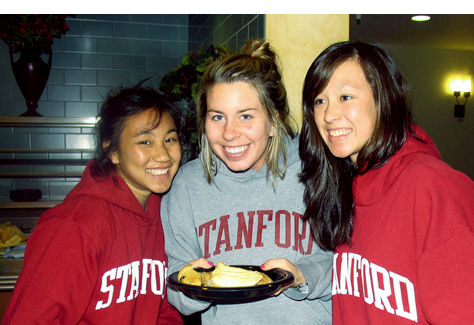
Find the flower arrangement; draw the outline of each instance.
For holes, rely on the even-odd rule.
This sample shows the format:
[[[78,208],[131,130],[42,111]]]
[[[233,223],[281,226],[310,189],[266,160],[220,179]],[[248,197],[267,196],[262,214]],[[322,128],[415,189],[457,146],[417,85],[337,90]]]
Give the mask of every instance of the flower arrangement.
[[[18,50],[22,48],[45,52],[49,52],[50,47],[53,42],[53,38],[60,38],[70,29],[65,20],[67,15],[24,14],[0,14],[0,38],[7,44],[12,46],[14,50]]]
[[[186,117],[187,123],[186,132],[186,137],[192,145],[196,145],[197,141],[197,131],[195,105],[196,97],[201,79],[206,68],[213,62],[229,54],[230,50],[221,46],[216,47],[212,45],[205,51],[203,51],[203,44],[198,51],[190,51],[186,53],[181,62],[174,70],[164,75],[160,83],[160,90],[166,94],[170,99],[176,102],[184,100],[188,103],[186,110]]]

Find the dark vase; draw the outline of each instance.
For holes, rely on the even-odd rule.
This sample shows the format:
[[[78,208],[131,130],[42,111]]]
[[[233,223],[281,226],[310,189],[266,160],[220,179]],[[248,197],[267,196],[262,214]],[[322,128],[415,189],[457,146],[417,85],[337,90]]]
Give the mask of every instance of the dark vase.
[[[14,46],[10,45],[10,59],[13,72],[18,85],[25,99],[28,110],[20,116],[43,116],[36,111],[38,107],[38,102],[43,92],[49,77],[51,67],[52,53],[50,48],[43,50],[37,50],[25,48],[18,49]],[[42,60],[41,55],[43,52],[49,55],[48,63],[46,63]],[[18,60],[14,62],[13,53],[21,52]]]

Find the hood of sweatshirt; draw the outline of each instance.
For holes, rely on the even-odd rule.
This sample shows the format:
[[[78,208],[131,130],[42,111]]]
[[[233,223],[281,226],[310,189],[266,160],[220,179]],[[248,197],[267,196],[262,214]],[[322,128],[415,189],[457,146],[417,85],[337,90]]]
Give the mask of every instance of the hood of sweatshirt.
[[[387,195],[389,195],[393,185],[408,166],[427,155],[439,160],[441,160],[441,156],[433,141],[426,132],[417,126],[413,125],[413,129],[416,136],[424,141],[420,141],[409,135],[407,139],[398,152],[388,160],[386,164],[377,169],[373,169],[364,174],[354,178],[353,186],[353,190],[355,194],[355,204],[359,206],[366,206],[374,204],[383,199]]]
[[[140,223],[148,224],[155,219],[156,213],[149,214],[148,211],[159,211],[161,199],[158,195],[152,194],[147,204],[147,211],[146,212],[125,181],[115,173],[116,185],[110,177],[100,178],[96,178],[92,177],[90,171],[93,160],[89,160],[85,169],[80,182],[76,185],[66,197],[63,203],[68,203],[73,200],[79,200],[87,196],[92,196],[103,200],[124,210],[131,212],[131,217],[135,218]]]

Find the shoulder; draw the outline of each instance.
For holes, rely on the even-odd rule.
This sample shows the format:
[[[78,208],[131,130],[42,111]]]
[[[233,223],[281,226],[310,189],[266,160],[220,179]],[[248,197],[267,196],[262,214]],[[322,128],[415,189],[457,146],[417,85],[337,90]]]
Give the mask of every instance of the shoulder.
[[[422,155],[408,166],[405,170],[403,178],[405,183],[413,187],[414,193],[418,203],[431,202],[430,205],[440,211],[445,211],[444,217],[448,217],[447,210],[452,210],[457,218],[463,215],[472,215],[474,212],[474,182],[466,175],[454,169],[441,160],[429,155]],[[472,225],[471,227],[474,231],[474,220],[468,220]],[[474,219],[470,216],[469,219]]]
[[[197,158],[193,160],[180,167],[176,176],[176,178],[180,179],[180,178],[192,176],[196,178],[198,172],[203,175],[203,169],[202,164],[200,158]]]
[[[180,197],[190,188],[194,191],[199,188],[206,187],[208,184],[206,180],[205,180],[203,168],[199,158],[194,160],[193,160],[180,167],[174,179],[171,187],[169,191],[163,198],[165,201],[177,195]]]
[[[419,183],[429,187],[436,185],[441,186],[439,185],[461,182],[468,183],[472,183],[472,180],[462,173],[454,169],[446,163],[439,159],[428,154],[420,154],[406,166],[404,172],[404,178],[409,179],[413,182]]]
[[[110,205],[106,200],[90,195],[81,195],[68,200],[45,212],[39,219],[37,225],[43,227],[55,227],[59,229],[64,228],[72,229],[92,235],[103,236],[105,229],[111,229],[113,214]]]
[[[293,167],[298,169],[298,173],[301,168],[301,160],[299,154],[299,134],[296,134],[294,138],[288,137],[286,142],[285,143],[285,148],[287,160],[287,167],[293,166]]]

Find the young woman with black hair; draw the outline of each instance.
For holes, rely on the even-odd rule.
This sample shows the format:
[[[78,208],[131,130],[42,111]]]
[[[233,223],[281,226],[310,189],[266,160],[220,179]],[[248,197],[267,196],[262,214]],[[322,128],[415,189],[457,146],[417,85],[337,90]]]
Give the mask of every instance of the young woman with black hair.
[[[98,125],[97,157],[88,163],[81,180],[66,197],[64,202],[44,213],[40,218],[28,241],[24,261],[24,266],[14,290],[2,324],[183,324],[182,318],[177,310],[168,303],[165,286],[168,263],[164,248],[164,239],[159,212],[162,193],[168,191],[180,164],[181,154],[180,140],[183,134],[184,118],[180,110],[164,97],[152,89],[137,87],[124,89],[110,93],[101,109]]]
[[[334,252],[333,287],[333,324],[471,324],[474,318],[474,302],[472,298],[474,259],[474,182],[465,175],[451,168],[443,161],[434,143],[424,131],[413,123],[407,93],[407,84],[392,56],[381,46],[367,42],[349,41],[331,45],[316,58],[307,73],[303,90],[304,122],[300,139],[300,155],[303,161],[302,180],[306,187],[304,198],[307,207],[304,217],[310,222],[314,239],[324,249]]]

